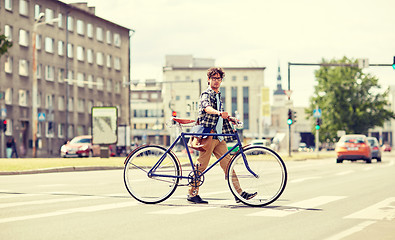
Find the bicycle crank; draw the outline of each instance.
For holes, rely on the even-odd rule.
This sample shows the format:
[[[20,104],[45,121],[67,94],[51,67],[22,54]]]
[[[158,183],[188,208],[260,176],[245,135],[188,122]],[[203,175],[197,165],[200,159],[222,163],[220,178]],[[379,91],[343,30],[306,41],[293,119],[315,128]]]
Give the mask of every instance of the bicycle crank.
[[[198,170],[194,170],[196,171],[191,171],[188,176],[188,184],[193,187],[199,187],[203,184],[204,180],[204,175],[202,175],[202,172]]]

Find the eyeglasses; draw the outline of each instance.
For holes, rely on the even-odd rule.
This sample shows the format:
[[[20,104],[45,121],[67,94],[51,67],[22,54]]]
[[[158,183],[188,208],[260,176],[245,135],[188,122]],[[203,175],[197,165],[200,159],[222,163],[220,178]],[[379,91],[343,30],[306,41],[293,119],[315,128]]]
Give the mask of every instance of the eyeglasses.
[[[222,82],[222,78],[218,77],[211,77],[211,80],[220,82],[221,80]]]

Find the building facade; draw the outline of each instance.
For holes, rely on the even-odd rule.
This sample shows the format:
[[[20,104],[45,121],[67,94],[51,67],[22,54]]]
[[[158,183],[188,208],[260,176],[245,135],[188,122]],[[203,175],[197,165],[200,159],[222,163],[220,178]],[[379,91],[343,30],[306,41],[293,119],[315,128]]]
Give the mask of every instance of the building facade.
[[[206,59],[194,58],[190,55],[182,55],[180,56],[166,56],[166,65],[163,69],[163,75],[164,83],[163,87],[164,105],[164,111],[165,119],[170,119],[173,111],[177,112],[177,117],[193,119],[197,119],[198,113],[198,103],[201,92],[208,87],[207,74],[208,68],[215,66],[215,59]],[[261,95],[264,84],[264,73],[265,67],[223,67],[225,73],[225,77],[221,85],[221,96],[223,99],[225,111],[229,112],[233,116],[237,117],[244,122],[243,135],[246,139],[258,137],[259,128],[262,122]]]
[[[6,110],[7,127],[6,138],[14,137],[16,141],[21,156],[32,156],[31,150],[33,135],[33,73],[37,75],[37,111],[39,115],[38,120],[37,136],[38,156],[58,155],[60,147],[64,142],[78,135],[91,134],[91,107],[96,106],[118,106],[119,124],[129,125],[129,88],[124,84],[129,82],[129,40],[129,29],[96,16],[94,7],[88,7],[86,3],[68,4],[54,0],[6,0],[0,2],[0,32],[13,42],[13,46],[0,60],[0,79],[1,91],[5,92],[5,98],[1,104]],[[34,50],[37,58],[33,59]]]

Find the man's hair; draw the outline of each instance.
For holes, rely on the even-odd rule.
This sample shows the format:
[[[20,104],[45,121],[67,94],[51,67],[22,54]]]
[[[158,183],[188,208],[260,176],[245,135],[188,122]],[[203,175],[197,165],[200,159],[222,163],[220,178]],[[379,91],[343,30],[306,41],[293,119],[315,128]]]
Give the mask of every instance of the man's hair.
[[[208,78],[210,78],[218,73],[221,78],[223,79],[225,77],[225,73],[223,69],[218,67],[213,67],[209,69],[208,68],[207,74]]]

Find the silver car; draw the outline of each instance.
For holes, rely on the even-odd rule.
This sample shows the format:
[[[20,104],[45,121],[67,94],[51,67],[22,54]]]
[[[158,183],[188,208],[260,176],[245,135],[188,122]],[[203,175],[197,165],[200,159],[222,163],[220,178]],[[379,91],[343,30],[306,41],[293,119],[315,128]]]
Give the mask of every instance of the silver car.
[[[372,158],[373,159],[377,159],[377,162],[381,162],[382,153],[378,140],[374,137],[367,137],[368,142],[371,148]]]

